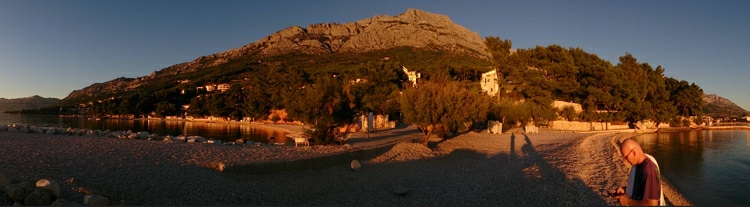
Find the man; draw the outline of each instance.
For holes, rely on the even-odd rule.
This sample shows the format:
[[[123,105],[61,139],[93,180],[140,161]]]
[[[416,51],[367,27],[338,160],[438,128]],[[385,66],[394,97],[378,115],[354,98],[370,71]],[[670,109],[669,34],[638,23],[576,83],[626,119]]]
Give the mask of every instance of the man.
[[[637,142],[631,139],[627,139],[620,144],[620,151],[625,161],[632,166],[628,182],[628,186],[624,187],[618,187],[614,193],[621,204],[625,206],[648,206],[665,205],[660,183],[660,173],[657,162],[651,155],[645,154]]]

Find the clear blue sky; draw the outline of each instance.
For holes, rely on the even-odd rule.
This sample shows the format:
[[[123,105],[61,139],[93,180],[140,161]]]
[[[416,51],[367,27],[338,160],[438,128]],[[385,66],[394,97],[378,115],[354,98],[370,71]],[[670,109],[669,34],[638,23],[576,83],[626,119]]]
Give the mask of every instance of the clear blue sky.
[[[124,1],[38,0],[0,0],[0,97],[15,98],[37,95],[64,98],[73,90],[120,77],[141,77],[171,65],[192,60],[198,57],[236,48],[258,40],[274,32],[293,25],[305,26],[315,23],[354,21],[380,14],[397,15],[410,8],[422,9],[429,12],[448,15],[454,22],[479,33],[483,37],[490,35],[512,40],[514,49],[557,44],[566,47],[580,47],[616,64],[618,57],[630,52],[640,61],[665,67],[667,76],[696,83],[708,94],[714,93],[729,99],[746,109],[750,109],[749,83],[750,79],[750,1],[306,1],[202,1],[130,0]]]

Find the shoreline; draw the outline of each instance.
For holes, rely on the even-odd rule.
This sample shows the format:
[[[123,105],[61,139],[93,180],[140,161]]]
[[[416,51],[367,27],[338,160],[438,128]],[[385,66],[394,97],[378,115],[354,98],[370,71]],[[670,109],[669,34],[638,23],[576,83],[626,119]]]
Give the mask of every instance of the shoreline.
[[[669,182],[667,177],[662,176],[661,183],[662,181],[662,188],[666,204],[669,206],[695,206],[695,204],[688,199],[681,193]],[[611,139],[612,147],[613,147],[611,151],[615,156],[619,156],[619,146],[616,144],[619,143],[623,140],[628,138],[632,138],[641,134],[642,133],[632,133],[628,134],[623,134],[619,136],[615,136]],[[623,174],[623,175],[627,175],[627,171]],[[623,167],[626,164],[622,163]]]
[[[447,139],[432,138],[431,149],[404,139],[388,139],[393,135],[407,136],[421,134],[416,130],[408,131],[381,131],[382,143],[397,143],[381,152],[361,158],[362,172],[351,171],[348,163],[319,168],[284,171],[262,174],[249,174],[222,172],[216,169],[221,162],[230,165],[253,161],[258,163],[315,157],[350,151],[341,148],[309,147],[255,147],[221,146],[206,144],[114,139],[96,137],[0,132],[0,156],[10,158],[0,160],[0,172],[12,180],[34,181],[41,178],[54,179],[63,186],[63,198],[79,203],[84,195],[71,189],[79,188],[96,189],[110,199],[112,205],[441,205],[617,205],[605,192],[625,183],[627,166],[619,160],[614,143],[620,138],[638,135],[634,133],[567,133],[547,132],[532,134],[513,133],[495,134],[471,132]],[[666,183],[664,190],[665,198],[676,205],[682,196]],[[411,190],[406,196],[393,195],[393,189],[400,186]],[[351,199],[338,199],[342,194]]]

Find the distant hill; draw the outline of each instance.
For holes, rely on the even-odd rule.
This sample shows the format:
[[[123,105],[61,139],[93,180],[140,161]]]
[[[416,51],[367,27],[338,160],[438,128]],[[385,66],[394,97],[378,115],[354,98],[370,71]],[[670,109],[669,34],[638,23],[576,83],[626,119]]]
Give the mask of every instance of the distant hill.
[[[61,100],[56,98],[46,98],[35,95],[35,96],[23,98],[11,99],[0,98],[0,112],[11,111],[19,111],[25,109],[37,109],[57,104]]]
[[[703,108],[704,115],[716,117],[744,116],[750,112],[740,107],[731,101],[715,94],[705,94],[702,96],[704,105]]]

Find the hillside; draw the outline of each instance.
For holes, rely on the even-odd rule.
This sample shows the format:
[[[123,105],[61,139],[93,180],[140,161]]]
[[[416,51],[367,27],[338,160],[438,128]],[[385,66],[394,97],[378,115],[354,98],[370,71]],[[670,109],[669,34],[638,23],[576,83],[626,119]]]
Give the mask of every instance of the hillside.
[[[0,112],[11,111],[20,111],[24,109],[37,109],[57,104],[61,100],[56,98],[45,98],[35,95],[35,96],[23,98],[11,99],[0,98]]]
[[[704,107],[703,108],[704,115],[716,117],[742,116],[743,116],[749,113],[748,111],[740,107],[731,101],[715,94],[704,94],[702,98],[703,98]]]
[[[177,77],[192,80],[202,77],[207,77],[208,73],[235,76],[248,72],[248,68],[252,69],[272,65],[266,61],[279,60],[280,56],[302,57],[317,64],[326,63],[342,68],[356,61],[363,62],[361,58],[376,60],[388,56],[407,61],[412,61],[403,56],[423,56],[406,53],[400,56],[391,52],[383,52],[390,50],[407,51],[416,50],[410,53],[441,53],[432,56],[439,59],[421,59],[420,62],[444,61],[451,62],[453,58],[470,59],[469,64],[479,63],[482,67],[491,56],[487,51],[483,40],[478,34],[452,22],[447,16],[409,8],[405,13],[396,16],[380,15],[354,22],[313,24],[305,28],[294,26],[286,28],[250,44],[220,53],[199,57],[193,61],[177,64],[138,78],[120,78],[102,83],[97,83],[85,88],[71,92],[64,100],[65,105],[90,101],[97,97],[101,98],[139,89],[154,82],[169,79],[175,81]],[[465,67],[466,65],[445,63],[445,65],[456,67]],[[156,88],[168,88],[172,85],[166,84]],[[295,62],[287,60],[281,61],[287,64]]]
[[[702,88],[693,83],[664,76],[665,70],[659,65],[640,62],[630,52],[620,57],[618,63],[612,63],[580,48],[567,48],[557,45],[512,49],[512,41],[490,36],[482,40],[477,34],[451,22],[447,16],[411,9],[397,16],[379,16],[345,24],[332,23],[311,25],[305,28],[294,26],[282,30],[245,46],[171,66],[139,78],[120,78],[74,91],[58,105],[64,109],[49,108],[55,112],[101,115],[224,117],[234,120],[253,119],[269,119],[273,110],[285,109],[294,120],[317,122],[306,118],[322,116],[318,112],[325,111],[338,115],[369,111],[387,114],[396,119],[402,114],[400,94],[409,87],[414,80],[456,83],[474,93],[490,92],[497,86],[498,100],[486,117],[498,117],[516,114],[510,122],[522,122],[527,118],[538,120],[558,120],[557,110],[551,107],[554,100],[561,100],[581,104],[583,111],[569,114],[564,119],[588,121],[622,121],[655,120],[661,123],[686,124],[675,121],[677,116],[700,116],[703,110]],[[494,69],[497,80],[482,74]],[[332,113],[333,108],[351,110],[343,113]],[[601,114],[601,109],[615,113]],[[348,106],[341,105],[343,100],[348,100]],[[329,107],[324,109],[315,109],[319,106]],[[337,117],[349,121],[349,117]]]

